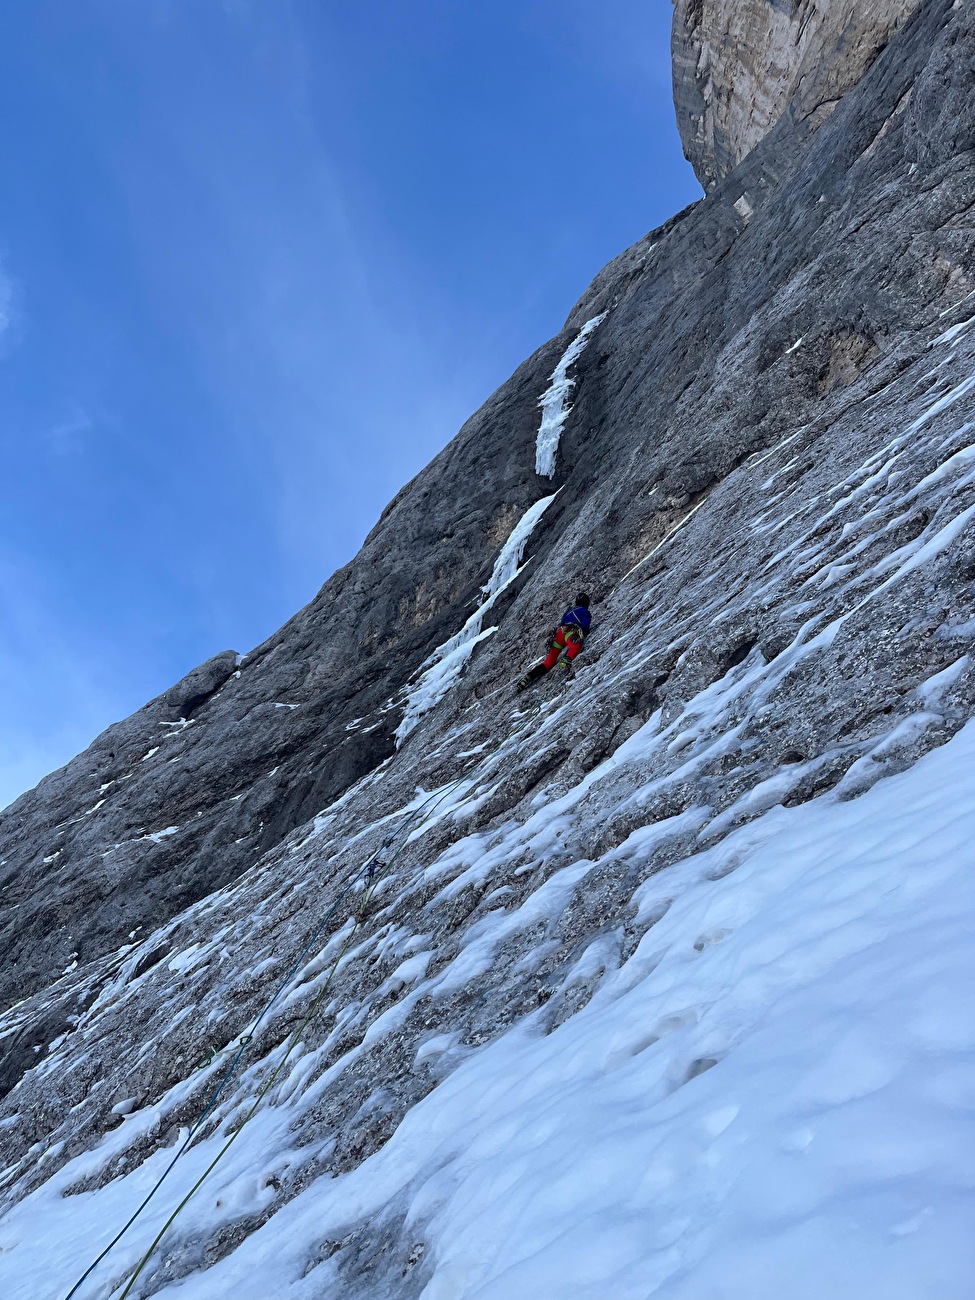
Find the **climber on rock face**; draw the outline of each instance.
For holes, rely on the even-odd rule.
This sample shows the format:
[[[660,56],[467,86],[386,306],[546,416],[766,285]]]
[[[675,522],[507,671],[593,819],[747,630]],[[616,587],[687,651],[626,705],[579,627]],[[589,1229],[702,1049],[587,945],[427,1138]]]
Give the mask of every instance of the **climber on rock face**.
[[[518,682],[518,689],[523,690],[551,670],[564,654],[570,662],[580,653],[585,638],[591,627],[590,598],[584,591],[576,596],[574,604],[565,611],[558,627],[553,634],[551,646],[545,659],[532,667]]]

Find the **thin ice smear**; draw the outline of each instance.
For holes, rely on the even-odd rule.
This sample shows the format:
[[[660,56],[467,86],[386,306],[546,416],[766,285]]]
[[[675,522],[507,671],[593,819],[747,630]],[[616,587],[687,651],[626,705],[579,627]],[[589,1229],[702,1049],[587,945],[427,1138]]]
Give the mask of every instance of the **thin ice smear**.
[[[482,630],[484,618],[499,596],[510,584],[521,570],[521,561],[528,539],[536,524],[557,494],[553,494],[539,500],[530,507],[515,526],[497,557],[489,582],[482,589],[485,599],[457,633],[436,649],[425,662],[423,672],[408,692],[404,715],[396,732],[397,747],[414,730],[420,719],[442,699],[457,680],[478,643],[492,635],[497,629],[492,627]]]
[[[550,385],[539,401],[542,416],[536,442],[536,472],[541,476],[550,478],[554,476],[558,449],[566,419],[571,410],[570,399],[576,380],[567,373],[584,351],[592,334],[606,317],[605,312],[586,322],[559,362],[551,377]]]

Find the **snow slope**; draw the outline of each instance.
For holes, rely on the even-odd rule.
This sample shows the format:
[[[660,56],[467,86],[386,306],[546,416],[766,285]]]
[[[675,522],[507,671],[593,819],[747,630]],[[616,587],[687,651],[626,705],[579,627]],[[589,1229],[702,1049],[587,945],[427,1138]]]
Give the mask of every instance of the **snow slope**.
[[[214,1267],[154,1293],[193,1300],[233,1294],[240,1300],[344,1294],[335,1258],[305,1274],[321,1239],[341,1240],[355,1220],[402,1206],[407,1228],[426,1244],[424,1300],[540,1298],[755,1297],[965,1300],[975,1268],[975,1026],[969,1000],[975,981],[975,883],[969,849],[975,838],[975,722],[952,741],[850,803],[829,796],[793,809],[778,808],[634,891],[633,906],[660,918],[617,969],[611,935],[596,939],[578,959],[576,975],[605,972],[589,1005],[548,1034],[541,1011],[469,1057],[409,1115],[385,1147],[352,1172],[312,1186]],[[4,1219],[0,1231],[0,1292],[11,1300],[33,1300],[65,1292],[91,1252],[148,1187],[166,1153],[80,1200],[60,1194],[107,1152],[79,1157]],[[191,1237],[262,1201],[274,1171],[301,1154],[286,1151],[293,1110],[315,1104],[292,1080],[186,1212],[182,1231]],[[196,1148],[123,1253],[133,1262],[169,1206],[212,1157],[221,1139],[216,1135]]]

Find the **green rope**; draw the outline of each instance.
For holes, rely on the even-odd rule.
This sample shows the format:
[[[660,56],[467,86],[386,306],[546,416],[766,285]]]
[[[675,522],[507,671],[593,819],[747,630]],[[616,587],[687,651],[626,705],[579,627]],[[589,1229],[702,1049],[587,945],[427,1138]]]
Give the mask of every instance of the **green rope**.
[[[307,1029],[356,933],[360,927],[372,892],[382,877],[378,875],[369,886],[358,913],[353,917],[353,924],[321,988],[312,1002],[304,1018],[291,1035],[283,1057],[258,1093],[251,1107],[240,1124],[166,1220],[140,1261],[119,1298],[123,1300],[127,1297],[166,1233],[236,1140],[278,1078],[303,1033]]]
[[[227,1152],[256,1111],[279,1076],[302,1034],[311,1022],[352,940],[365,918],[370,900],[376,888],[389,872],[388,864],[385,870],[375,874],[369,882],[360,906],[353,915],[353,925],[322,986],[310,1006],[304,1018],[289,1039],[284,1056],[257,1095],[253,1104],[241,1123],[166,1220],[140,1260],[118,1300],[123,1300],[127,1297],[166,1233]],[[484,763],[498,752],[511,737],[504,739],[490,754],[483,757],[471,772],[459,778],[440,791],[435,792],[416,809],[395,838],[402,841],[411,827],[434,799],[433,810]],[[395,839],[390,847],[389,858],[394,858]]]
[[[327,991],[340,964],[365,917],[369,902],[377,886],[389,874],[389,866],[384,863],[384,870],[369,877],[362,903],[353,917],[353,925],[323,984],[301,1022],[290,1037],[283,1057],[258,1093],[243,1120],[166,1220],[140,1260],[118,1299],[126,1300],[167,1232],[236,1140],[280,1075],[301,1036],[310,1024]],[[411,828],[432,802],[430,813],[464,782],[470,780],[511,741],[517,739],[539,714],[552,691],[567,675],[570,667],[564,650],[550,672],[536,702],[516,727],[474,765],[473,769],[430,796],[415,809],[388,846],[388,857],[392,860]],[[231,1050],[233,1044],[210,1053],[199,1062],[197,1068],[207,1067],[213,1060]],[[244,1034],[236,1043],[239,1054],[253,1041],[253,1034]],[[363,867],[342,891],[340,897],[362,877]],[[371,869],[375,856],[366,866]]]

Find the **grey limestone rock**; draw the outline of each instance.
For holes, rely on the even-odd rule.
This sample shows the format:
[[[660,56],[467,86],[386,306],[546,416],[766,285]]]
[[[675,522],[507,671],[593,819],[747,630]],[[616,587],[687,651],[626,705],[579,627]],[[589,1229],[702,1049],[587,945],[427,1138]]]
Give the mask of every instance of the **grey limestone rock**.
[[[917,7],[918,0],[815,0],[674,0],[673,50],[675,98],[678,122],[686,154],[706,189],[730,173],[788,110],[800,120],[826,114],[853,87],[896,29]]]

